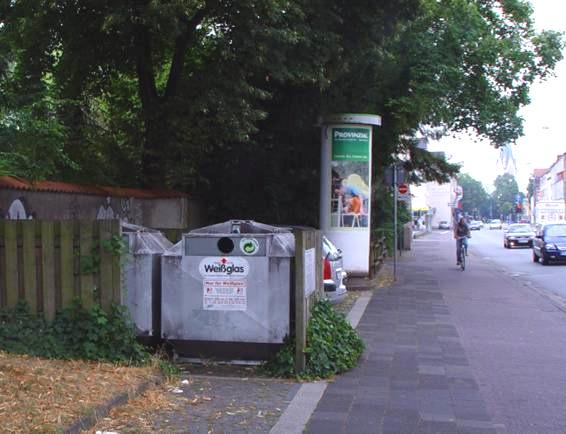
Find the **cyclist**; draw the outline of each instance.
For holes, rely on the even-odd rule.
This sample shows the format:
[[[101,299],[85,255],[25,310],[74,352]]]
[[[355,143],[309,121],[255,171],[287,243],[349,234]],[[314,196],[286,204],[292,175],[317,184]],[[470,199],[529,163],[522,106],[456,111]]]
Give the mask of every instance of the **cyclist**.
[[[460,265],[460,258],[462,246],[465,245],[466,249],[467,249],[468,244],[466,239],[471,238],[470,230],[465,218],[465,217],[461,216],[458,221],[454,229],[454,237],[456,240],[456,249],[457,265]]]

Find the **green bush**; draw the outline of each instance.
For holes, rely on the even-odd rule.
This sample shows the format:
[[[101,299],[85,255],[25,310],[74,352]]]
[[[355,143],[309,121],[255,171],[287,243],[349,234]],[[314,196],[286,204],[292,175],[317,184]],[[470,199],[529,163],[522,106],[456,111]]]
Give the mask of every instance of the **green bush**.
[[[15,309],[0,312],[0,349],[9,352],[48,358],[78,359],[137,364],[149,361],[149,355],[143,346],[137,342],[134,327],[124,306],[113,305],[109,314],[97,305],[87,310],[78,302],[58,313],[53,322],[49,323],[42,318],[30,313],[27,305],[22,301]]]
[[[363,341],[341,313],[336,312],[327,300],[323,300],[316,303],[312,309],[312,315],[307,327],[306,366],[304,372],[296,373],[294,367],[294,361],[295,347],[294,342],[289,340],[275,358],[264,366],[266,372],[274,376],[287,377],[296,376],[303,379],[326,378],[353,368],[356,364],[364,349]]]

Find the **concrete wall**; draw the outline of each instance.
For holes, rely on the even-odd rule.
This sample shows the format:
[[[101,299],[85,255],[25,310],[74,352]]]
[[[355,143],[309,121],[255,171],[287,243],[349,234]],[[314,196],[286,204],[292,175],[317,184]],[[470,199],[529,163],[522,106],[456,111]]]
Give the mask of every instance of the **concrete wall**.
[[[31,218],[49,220],[78,219],[110,219],[117,218],[132,223],[149,227],[160,228],[182,229],[200,226],[205,223],[202,218],[202,210],[200,205],[197,201],[186,198],[143,199],[131,197],[108,197],[92,195],[36,191],[30,191],[0,188],[0,218],[15,219],[27,219]]]

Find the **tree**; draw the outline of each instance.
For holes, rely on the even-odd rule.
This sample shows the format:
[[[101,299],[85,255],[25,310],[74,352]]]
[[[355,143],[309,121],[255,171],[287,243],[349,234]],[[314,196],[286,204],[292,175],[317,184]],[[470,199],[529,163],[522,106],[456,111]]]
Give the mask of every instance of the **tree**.
[[[494,183],[495,189],[492,195],[494,206],[495,214],[501,215],[504,218],[514,213],[516,198],[519,193],[518,185],[513,175],[509,174],[505,174],[497,177]]]
[[[411,156],[406,165],[421,180],[445,180],[459,169],[417,147],[416,132],[430,125],[445,133],[474,130],[497,146],[511,142],[522,133],[518,109],[528,102],[528,86],[535,80],[547,76],[561,56],[561,37],[555,32],[534,33],[529,4],[521,0],[257,0],[177,0],[173,1],[91,0],[29,1],[5,0],[0,3],[0,60],[0,90],[14,89],[11,101],[3,104],[2,116],[20,117],[32,104],[54,101],[50,119],[64,131],[52,174],[65,180],[119,183],[125,185],[166,185],[212,197],[209,213],[215,218],[246,215],[273,221],[316,223],[318,190],[319,134],[315,126],[319,115],[334,112],[371,112],[384,116],[374,144],[375,181],[400,152]],[[0,151],[14,153],[18,143],[0,146]]]
[[[463,174],[458,177],[458,183],[463,189],[462,207],[464,212],[476,218],[489,215],[489,196],[481,183],[473,178],[468,174]]]

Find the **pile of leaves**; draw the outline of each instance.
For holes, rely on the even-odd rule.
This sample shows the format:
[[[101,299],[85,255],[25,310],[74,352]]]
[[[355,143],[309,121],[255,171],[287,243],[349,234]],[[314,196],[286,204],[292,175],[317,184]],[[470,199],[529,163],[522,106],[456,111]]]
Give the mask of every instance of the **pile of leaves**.
[[[61,432],[79,418],[123,392],[131,392],[147,381],[160,374],[156,366],[133,367],[119,366],[114,364],[89,361],[44,359],[22,355],[10,354],[0,351],[0,421],[2,421],[1,432]]]
[[[42,317],[30,313],[27,305],[22,301],[12,310],[0,311],[0,349],[7,352],[47,358],[94,360],[118,363],[141,364],[149,361],[149,354],[142,345],[137,342],[134,327],[124,307],[115,305],[107,312],[97,305],[87,310],[78,302],[58,313],[52,322],[45,321]]]
[[[357,332],[349,323],[343,314],[335,311],[331,304],[326,300],[321,300],[313,306],[310,319],[307,328],[307,345],[305,350],[307,358],[305,370],[299,373],[295,372],[294,363],[295,344],[292,340],[288,340],[275,358],[264,366],[265,371],[273,376],[286,377],[296,376],[303,379],[328,378],[339,373],[344,372],[354,367],[364,350],[364,344]]]

